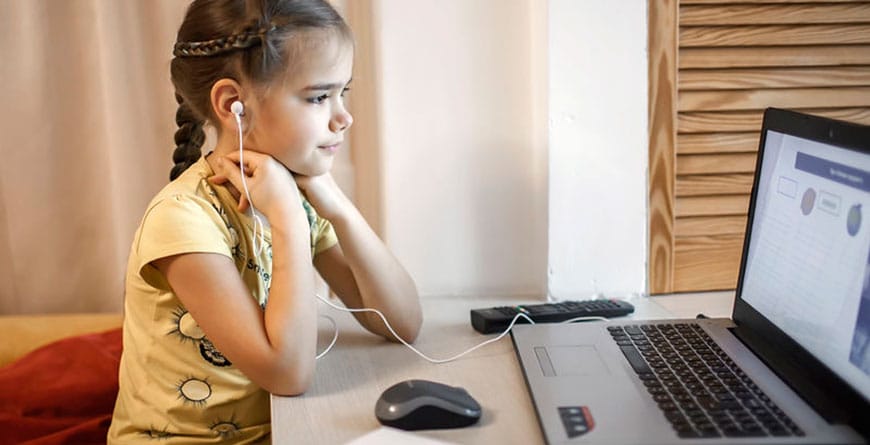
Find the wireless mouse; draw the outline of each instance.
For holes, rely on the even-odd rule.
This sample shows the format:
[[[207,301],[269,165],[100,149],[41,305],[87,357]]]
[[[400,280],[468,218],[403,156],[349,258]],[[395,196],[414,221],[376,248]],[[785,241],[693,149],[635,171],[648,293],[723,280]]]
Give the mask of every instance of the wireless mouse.
[[[375,406],[375,415],[381,424],[405,430],[440,429],[465,427],[477,422],[481,415],[481,406],[465,389],[425,380],[406,380],[392,386],[382,393]]]

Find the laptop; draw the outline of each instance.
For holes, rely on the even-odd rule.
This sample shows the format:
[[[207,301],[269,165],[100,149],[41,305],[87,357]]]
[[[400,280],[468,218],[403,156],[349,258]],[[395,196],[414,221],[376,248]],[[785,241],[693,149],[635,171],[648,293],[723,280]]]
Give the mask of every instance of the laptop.
[[[626,320],[594,323],[515,325],[511,335],[545,439],[549,444],[622,444],[817,443],[864,443],[870,432],[870,194],[870,128],[786,110],[767,109],[764,116],[732,319]]]

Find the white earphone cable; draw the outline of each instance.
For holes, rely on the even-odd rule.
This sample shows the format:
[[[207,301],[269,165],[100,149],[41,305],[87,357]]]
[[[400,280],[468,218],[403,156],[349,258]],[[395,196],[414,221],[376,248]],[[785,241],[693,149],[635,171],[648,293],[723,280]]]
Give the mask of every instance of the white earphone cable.
[[[443,359],[433,359],[418,350],[398,335],[391,326],[384,315],[376,309],[368,308],[353,309],[340,307],[322,297],[318,294],[314,294],[317,298],[332,308],[351,313],[360,312],[373,312],[379,316],[386,326],[391,334],[403,344],[424,359],[432,363],[438,364],[453,361],[481,347],[499,340],[507,334],[521,317],[525,319],[532,324],[536,323],[524,313],[518,313],[504,331],[496,337],[485,341],[462,352],[451,357]],[[591,321],[595,320],[608,321],[608,319],[603,317],[576,317],[564,322],[587,321]],[[325,355],[332,347],[335,343],[338,335],[338,331],[336,326],[335,334],[332,342],[327,349],[317,355],[318,359]]]
[[[337,341],[338,335],[338,330],[337,325],[335,321],[332,317],[325,315],[320,315],[320,317],[329,320],[333,327],[334,333],[333,337],[330,343],[321,353],[317,354],[315,358],[319,359],[325,355],[330,351]]]
[[[250,207],[253,218],[253,235],[252,239],[253,249],[255,256],[259,256],[261,254],[265,244],[264,237],[264,226],[262,221],[256,211],[247,186],[243,150],[243,142],[241,118],[241,110],[232,109],[237,124],[239,140],[239,159],[240,173],[242,184],[246,198]],[[236,101],[233,105],[236,103],[242,104]],[[259,245],[258,238],[260,239]]]

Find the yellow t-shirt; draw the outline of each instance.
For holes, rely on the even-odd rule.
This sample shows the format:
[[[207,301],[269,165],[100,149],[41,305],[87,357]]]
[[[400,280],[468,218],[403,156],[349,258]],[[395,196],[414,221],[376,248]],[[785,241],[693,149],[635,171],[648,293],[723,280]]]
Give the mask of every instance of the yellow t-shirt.
[[[160,443],[253,443],[270,442],[269,395],[234,367],[207,338],[173,292],[162,274],[150,264],[153,260],[184,253],[216,253],[232,258],[242,278],[262,308],[267,304],[272,268],[271,235],[267,226],[264,230],[263,247],[258,257],[253,250],[253,219],[250,214],[237,212],[236,201],[225,187],[213,186],[206,179],[214,173],[202,158],[161,191],[151,202],[135,235],[127,266],[123,347],[119,376],[120,387],[108,436],[109,444],[142,443],[150,439],[160,439]],[[303,200],[311,225],[312,252],[316,254],[335,245],[337,240],[331,224],[316,214],[310,204]]]

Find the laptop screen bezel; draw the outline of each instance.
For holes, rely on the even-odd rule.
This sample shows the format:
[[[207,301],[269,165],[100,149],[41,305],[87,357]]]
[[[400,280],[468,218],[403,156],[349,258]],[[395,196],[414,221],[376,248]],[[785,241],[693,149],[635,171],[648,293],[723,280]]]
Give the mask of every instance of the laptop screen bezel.
[[[732,316],[736,326],[734,333],[803,398],[831,423],[849,423],[864,436],[870,435],[870,408],[862,395],[742,298],[745,267],[747,262],[762,165],[768,131],[773,131],[864,153],[870,153],[870,127],[858,125],[781,109],[768,108],[764,114],[759,144],[755,175],[750,202],[743,248]]]

